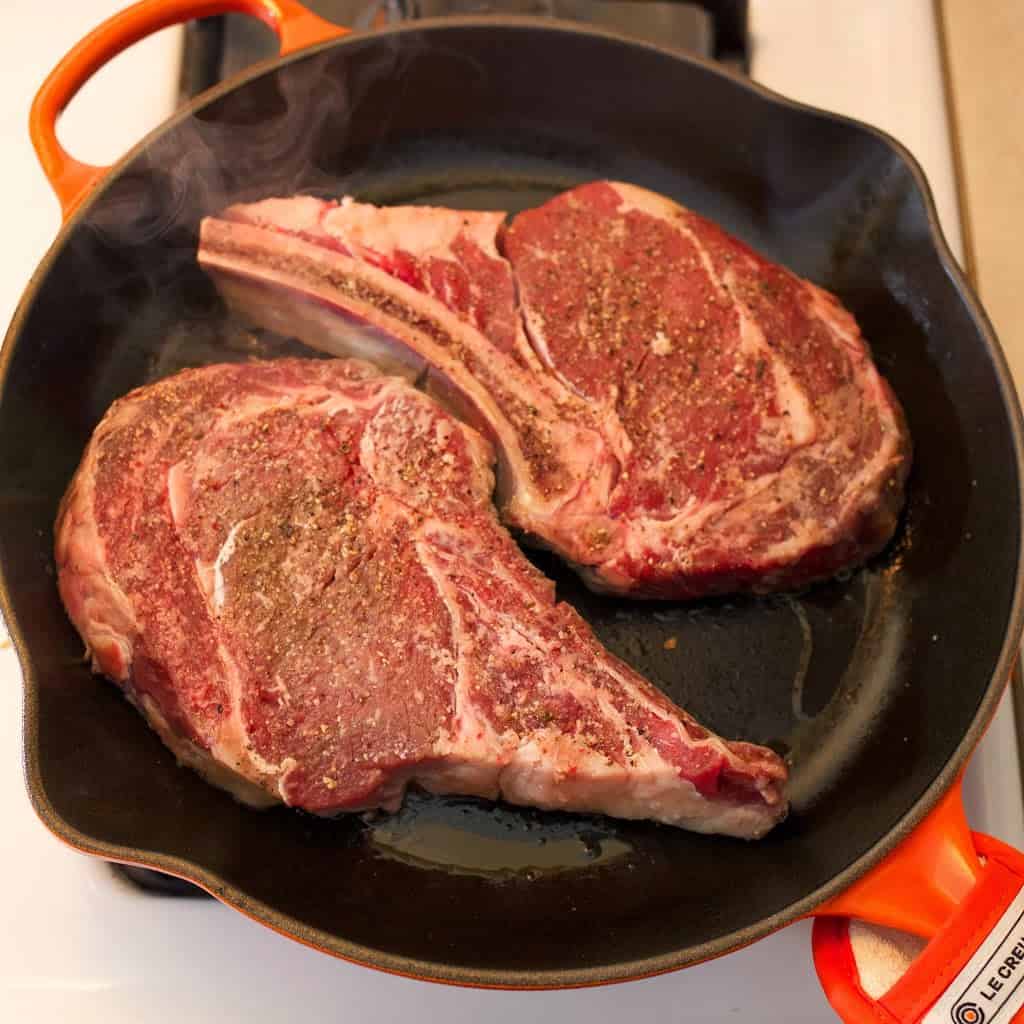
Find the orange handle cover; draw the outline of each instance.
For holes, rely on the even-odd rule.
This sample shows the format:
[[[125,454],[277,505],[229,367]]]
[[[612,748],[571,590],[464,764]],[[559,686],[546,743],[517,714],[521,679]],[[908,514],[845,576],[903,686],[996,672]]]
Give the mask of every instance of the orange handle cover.
[[[959,779],[916,830],[869,874],[817,911],[813,934],[814,961],[828,1000],[846,1024],[913,1024],[939,1015],[955,1024],[982,1024],[1008,989],[998,978],[998,966],[991,968],[997,988],[986,989],[988,970],[975,978],[980,995],[974,1000],[963,979],[972,958],[989,938],[1024,887],[1024,856],[991,838],[968,831]],[[900,980],[880,998],[872,999],[862,987],[849,939],[848,919],[852,917],[908,931],[931,940]],[[949,1011],[942,1002],[951,992],[957,999]],[[997,1019],[1009,1021],[1009,1014],[996,1013]],[[1019,918],[1012,934],[1020,932]],[[1024,1018],[1022,1010],[1012,1020]],[[990,1008],[985,999],[996,1000]]]
[[[963,808],[961,779],[958,779],[925,819],[888,857],[837,897],[815,910],[815,916],[834,916],[856,918],[930,938],[937,934],[958,909],[979,878],[982,870]]]
[[[279,37],[281,55],[347,34],[349,30],[325,21],[294,0],[143,0],[107,20],[82,39],[60,62],[47,78],[35,97],[30,114],[30,135],[42,168],[59,200],[65,221],[109,168],[84,163],[71,157],[56,138],[56,124],[58,117],[89,78],[105,64],[132,44],[161,29],[190,20],[231,12],[245,13],[263,20]]]

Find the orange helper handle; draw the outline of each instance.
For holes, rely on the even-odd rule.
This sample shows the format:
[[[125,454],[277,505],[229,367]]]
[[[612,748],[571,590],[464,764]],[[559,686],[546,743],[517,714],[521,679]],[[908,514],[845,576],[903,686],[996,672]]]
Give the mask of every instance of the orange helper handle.
[[[835,899],[817,909],[813,935],[814,962],[828,1000],[846,1024],[983,1024],[987,1021],[1024,1021],[1024,932],[1024,855],[986,836],[970,833],[963,808],[960,778],[913,833],[879,865]],[[849,936],[850,917],[907,931],[931,940],[889,992],[874,998],[862,987]]]
[[[263,20],[279,37],[281,55],[347,34],[350,30],[333,24],[317,16],[295,0],[143,0],[107,20],[82,39],[60,62],[49,75],[35,97],[30,114],[30,133],[39,161],[61,205],[64,221],[69,218],[78,205],[109,169],[84,163],[70,156],[56,137],[56,120],[80,89],[102,66],[131,45],[161,29],[190,20],[232,12],[245,13]]]
[[[912,833],[876,867],[835,898],[815,910],[815,916],[835,916],[856,918],[928,938],[934,937],[955,913],[980,876],[982,870],[963,809],[961,776]]]

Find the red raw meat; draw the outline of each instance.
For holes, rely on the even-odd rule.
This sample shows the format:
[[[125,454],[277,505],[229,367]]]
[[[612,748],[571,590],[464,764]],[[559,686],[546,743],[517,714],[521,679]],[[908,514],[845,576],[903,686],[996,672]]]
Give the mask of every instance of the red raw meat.
[[[398,806],[410,782],[437,793],[471,794],[545,808],[597,812],[746,837],[760,836],[785,814],[785,766],[776,754],[750,743],[728,743],[710,733],[600,645],[574,609],[555,601],[552,585],[524,558],[493,512],[492,448],[481,436],[407,383],[357,362],[310,359],[204,367],[140,388],[115,403],[97,428],[62,505],[55,530],[60,593],[99,670],[115,680],[182,761],[253,805],[279,801],[321,814]]]
[[[899,404],[875,367],[855,322],[832,295],[763,258],[700,216],[642,188],[599,181],[572,190],[502,226],[506,215],[417,207],[384,208],[298,196],[236,207],[203,222],[199,257],[230,304],[257,322],[334,354],[359,354],[428,371],[434,390],[496,444],[500,461],[498,500],[506,522],[573,563],[593,588],[636,596],[686,598],[731,591],[762,592],[801,586],[861,562],[883,546],[896,528],[911,447]]]

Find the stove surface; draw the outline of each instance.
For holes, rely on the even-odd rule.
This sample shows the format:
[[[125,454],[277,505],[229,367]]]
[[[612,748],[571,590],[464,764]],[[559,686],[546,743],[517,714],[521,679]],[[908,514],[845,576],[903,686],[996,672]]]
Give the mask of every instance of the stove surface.
[[[16,659],[5,640],[0,647],[0,858],[5,871],[7,926],[0,935],[0,1019],[41,1022],[142,1020],[154,1024],[235,1020],[258,1024],[294,1018],[399,1021],[443,1018],[451,1024],[516,1021],[608,1022],[655,1014],[673,1019],[813,1022],[833,1020],[810,964],[810,924],[800,923],[729,957],[671,975],[609,988],[547,993],[513,993],[445,988],[376,973],[306,949],[209,900],[176,900],[147,895],[102,863],[69,851],[49,835],[31,811],[21,776],[21,685]],[[805,3],[801,0],[751,0],[752,75],[782,93],[872,122],[899,138],[917,155],[932,182],[942,221],[954,251],[960,252],[960,234],[931,0]],[[32,269],[59,226],[58,210],[32,155],[24,122],[41,75],[89,28],[121,7],[121,0],[72,0],[47,6],[16,0],[7,14],[9,59],[1,64],[0,129],[4,134],[8,187],[19,199],[8,213],[9,238],[0,275],[0,316],[10,315]],[[160,121],[175,103],[181,34],[170,30],[133,49],[88,87],[62,124],[62,139],[77,156],[99,160],[112,157]],[[968,769],[967,800],[972,825],[1012,843],[1024,845],[1024,815],[1011,710],[1006,700]]]

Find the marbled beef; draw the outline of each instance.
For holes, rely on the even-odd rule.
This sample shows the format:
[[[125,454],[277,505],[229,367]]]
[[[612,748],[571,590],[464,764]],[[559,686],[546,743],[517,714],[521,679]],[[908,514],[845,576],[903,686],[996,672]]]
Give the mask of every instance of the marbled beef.
[[[182,761],[252,804],[280,801],[321,814],[398,806],[410,782],[437,793],[470,794],[547,808],[599,812],[746,837],[761,836],[785,813],[784,764],[772,751],[750,744],[726,742],[708,732],[599,644],[579,615],[554,599],[553,586],[523,557],[491,506],[493,449],[481,436],[407,383],[357,362],[309,359],[204,367],[144,387],[115,402],[94,433],[55,525],[60,594],[99,671],[116,681]]]
[[[435,390],[495,442],[499,455],[499,502],[506,522],[570,560],[594,588],[639,596],[686,598],[729,591],[766,591],[801,586],[863,561],[891,538],[901,506],[911,450],[899,404],[878,372],[854,320],[832,295],[763,258],[700,216],[646,190],[600,181],[567,192],[504,225],[505,215],[418,207],[383,208],[297,196],[234,207],[203,223],[199,257],[230,303],[253,320],[335,354],[361,353],[429,370]],[[375,331],[349,331],[352,320]]]

